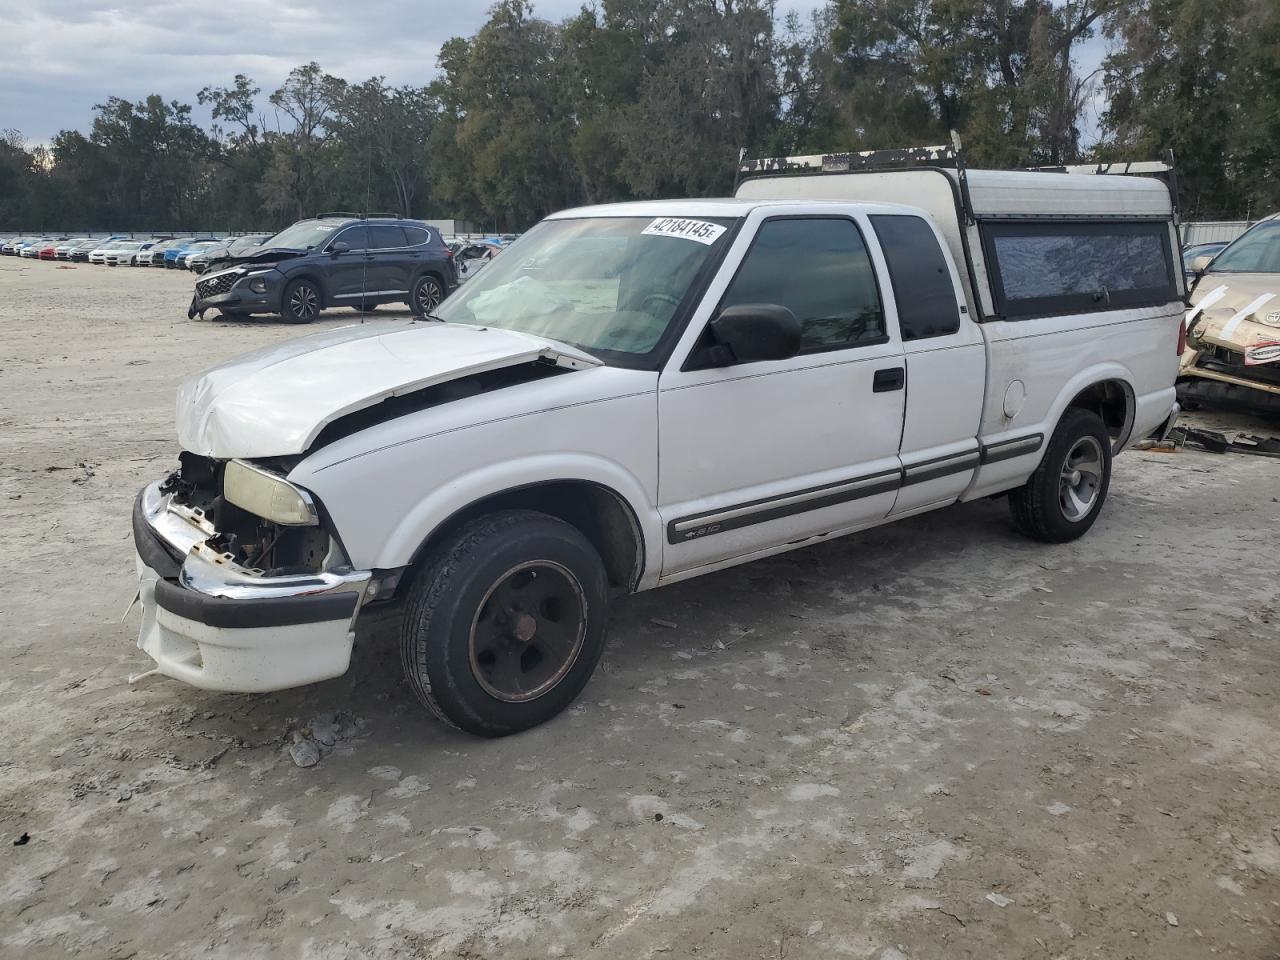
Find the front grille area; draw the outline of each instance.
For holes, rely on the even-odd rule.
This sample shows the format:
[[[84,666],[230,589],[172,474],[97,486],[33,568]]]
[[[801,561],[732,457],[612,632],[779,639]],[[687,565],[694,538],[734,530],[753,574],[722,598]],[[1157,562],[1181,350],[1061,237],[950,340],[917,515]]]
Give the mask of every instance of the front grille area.
[[[236,273],[225,273],[207,280],[200,281],[197,285],[197,292],[200,298],[207,298],[228,292],[240,276]]]

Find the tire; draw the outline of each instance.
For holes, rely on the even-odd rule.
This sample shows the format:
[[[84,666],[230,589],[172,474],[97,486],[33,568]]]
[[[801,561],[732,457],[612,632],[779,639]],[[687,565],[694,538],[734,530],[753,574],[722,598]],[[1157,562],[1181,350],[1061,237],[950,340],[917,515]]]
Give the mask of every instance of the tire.
[[[1060,543],[1075,540],[1089,530],[1100,513],[1108,492],[1113,458],[1110,439],[1100,415],[1088,410],[1074,407],[1067,409],[1052,437],[1041,463],[1024,486],[1010,493],[1009,502],[1015,526],[1026,536],[1045,542]]]
[[[559,714],[578,696],[594,670],[605,646],[608,598],[605,570],[596,550],[576,528],[547,514],[522,509],[489,514],[468,522],[432,551],[420,568],[410,590],[401,628],[401,649],[406,676],[416,695],[435,716],[460,730],[483,737],[499,737],[532,728]]]
[[[433,313],[446,296],[447,292],[441,280],[433,274],[424,274],[415,281],[408,304],[414,316],[425,316]]]
[[[287,322],[297,324],[311,323],[318,318],[323,307],[323,301],[319,287],[309,279],[301,278],[287,284],[282,292],[280,316]]]

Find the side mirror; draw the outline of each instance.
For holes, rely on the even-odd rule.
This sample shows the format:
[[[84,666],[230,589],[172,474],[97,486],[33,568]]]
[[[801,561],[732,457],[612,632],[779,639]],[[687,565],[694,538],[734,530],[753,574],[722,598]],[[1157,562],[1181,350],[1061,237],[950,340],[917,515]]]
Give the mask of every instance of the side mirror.
[[[724,366],[739,363],[790,359],[798,354],[801,341],[801,324],[788,308],[774,304],[744,304],[725,308],[711,321],[710,328],[717,344],[712,349],[712,366]]]
[[[1190,268],[1190,272],[1197,276],[1201,275],[1206,272],[1213,259],[1213,255],[1205,254],[1196,257],[1191,261]]]
[[[336,256],[340,254],[348,252],[351,248],[349,243],[344,241],[337,241],[331,245],[330,250],[331,255]]]

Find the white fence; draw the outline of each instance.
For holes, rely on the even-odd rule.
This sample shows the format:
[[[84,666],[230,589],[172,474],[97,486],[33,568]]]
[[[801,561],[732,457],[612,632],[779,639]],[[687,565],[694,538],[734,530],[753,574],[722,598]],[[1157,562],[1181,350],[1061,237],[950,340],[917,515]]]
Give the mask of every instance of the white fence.
[[[1207,221],[1205,222],[1187,222],[1182,224],[1182,242],[1184,246],[1188,245],[1211,242],[1231,242],[1242,234],[1253,224],[1249,221]]]

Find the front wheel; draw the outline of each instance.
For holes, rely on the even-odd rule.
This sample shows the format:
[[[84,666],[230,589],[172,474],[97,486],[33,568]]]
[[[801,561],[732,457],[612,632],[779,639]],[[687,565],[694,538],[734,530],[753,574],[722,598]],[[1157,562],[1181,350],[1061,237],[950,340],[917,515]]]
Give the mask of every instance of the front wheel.
[[[466,732],[485,737],[505,736],[541,724],[561,712],[579,695],[593,671],[605,646],[608,595],[604,567],[594,548],[576,528],[548,514],[513,509],[481,517],[467,523],[434,550],[418,572],[411,588],[401,628],[401,644],[405,673],[418,698],[440,719]]]
[[[445,290],[440,280],[433,275],[428,274],[419,278],[414,284],[409,305],[415,316],[430,316],[445,298]]]
[[[1064,414],[1051,439],[1042,462],[1024,486],[1010,493],[1009,500],[1015,525],[1027,536],[1046,542],[1067,542],[1082,536],[1095,522],[1108,493],[1112,464],[1111,442],[1102,419],[1094,412],[1080,408],[1069,408]]]
[[[288,284],[282,293],[281,315],[287,322],[300,324],[309,323],[317,319],[320,313],[322,301],[319,289],[311,280],[299,279]]]

